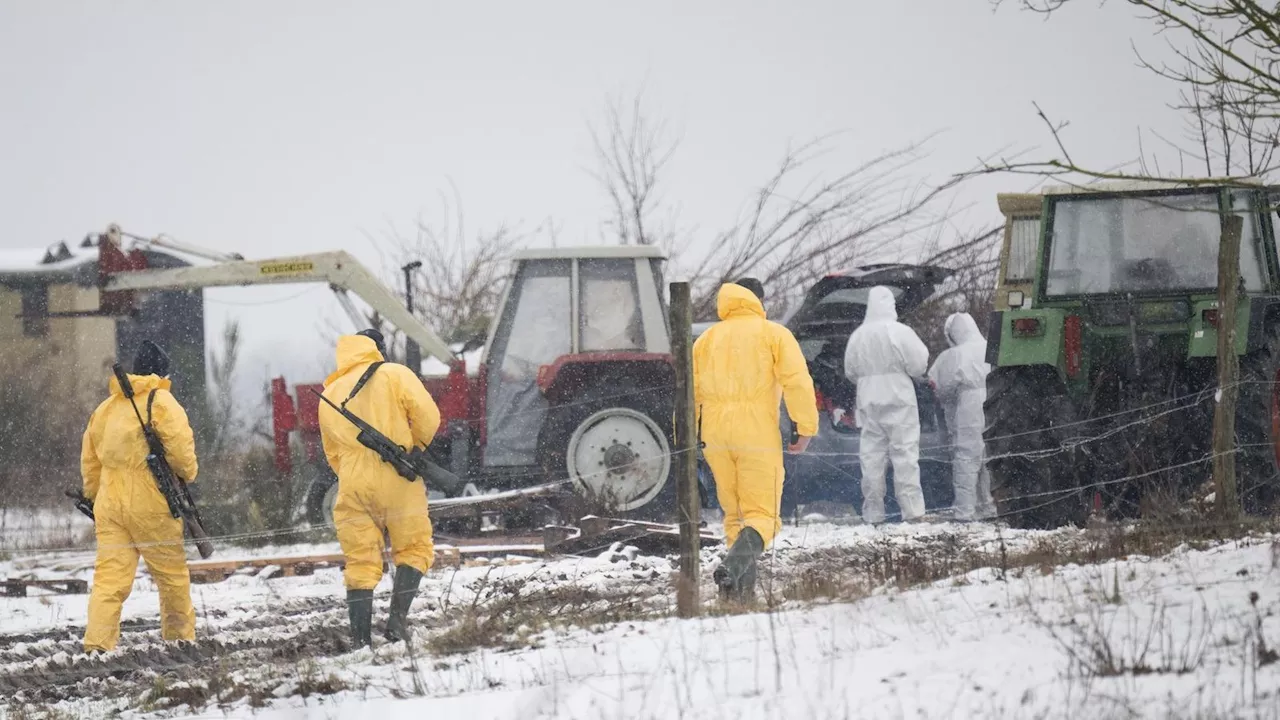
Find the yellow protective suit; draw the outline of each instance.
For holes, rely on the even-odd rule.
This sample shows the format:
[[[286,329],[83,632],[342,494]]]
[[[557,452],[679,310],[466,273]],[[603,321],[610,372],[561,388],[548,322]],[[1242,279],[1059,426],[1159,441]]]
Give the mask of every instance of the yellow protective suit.
[[[347,590],[373,590],[383,575],[384,530],[389,533],[395,565],[407,565],[425,573],[434,561],[434,550],[426,491],[422,481],[408,482],[374,452],[357,442],[358,429],[328,405],[321,403],[319,418],[324,453],[339,482],[334,517],[337,535],[346,559],[344,575]],[[433,438],[441,421],[439,410],[420,380],[406,366],[388,363],[380,367],[346,407],[401,447],[426,446]],[[339,338],[336,351],[337,370],[325,380],[324,396],[341,406],[369,365],[384,359],[371,338],[354,335]]]
[[[140,554],[159,590],[162,637],[166,640],[195,640],[195,623],[181,521],[172,517],[165,500],[144,461],[149,451],[137,417],[114,376],[109,383],[109,397],[93,412],[82,441],[81,467],[84,493],[94,504],[97,555],[84,641],[85,650],[112,650],[118,642],[121,609],[132,588]],[[186,413],[170,392],[170,380],[153,375],[129,375],[138,409],[145,421],[148,394],[156,390],[152,406],[152,424],[164,444],[168,461],[177,476],[191,483],[198,471],[193,435]]]
[[[767,546],[781,527],[779,515],[784,476],[779,411],[780,400],[785,397],[787,412],[796,423],[799,435],[812,437],[818,430],[818,418],[813,381],[798,343],[787,328],[767,320],[763,305],[749,289],[728,283],[719,289],[717,305],[719,321],[696,340],[693,351],[695,401],[700,413],[704,456],[715,478],[717,493],[724,514],[727,546],[732,546],[743,527],[755,528]]]

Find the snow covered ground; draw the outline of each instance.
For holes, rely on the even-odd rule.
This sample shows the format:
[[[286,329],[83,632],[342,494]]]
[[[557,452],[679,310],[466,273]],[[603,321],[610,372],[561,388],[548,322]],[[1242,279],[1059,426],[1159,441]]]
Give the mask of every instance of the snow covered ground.
[[[877,529],[819,524],[786,529],[766,563],[760,608],[729,614],[717,608],[705,583],[708,616],[694,621],[670,618],[672,561],[614,548],[599,557],[432,572],[414,612],[421,634],[410,651],[395,645],[349,653],[337,640],[346,631],[340,572],[323,570],[310,577],[267,579],[247,574],[194,588],[202,638],[221,639],[186,661],[170,654],[155,665],[105,673],[75,656],[85,596],[44,596],[0,601],[0,689],[11,709],[59,711],[63,716],[323,718],[405,717],[534,718],[1279,717],[1280,576],[1271,535],[1088,564],[1058,563],[1115,548],[1116,536],[1074,530],[1039,533],[947,524]],[[120,662],[157,648],[155,588],[142,572],[126,608]],[[18,558],[0,565],[0,576],[35,571],[91,578],[91,557],[66,554],[51,559]],[[255,549],[253,555],[330,551],[330,546]],[[379,589],[378,615],[384,614],[389,580]],[[704,553],[704,579],[714,566],[715,551]]]

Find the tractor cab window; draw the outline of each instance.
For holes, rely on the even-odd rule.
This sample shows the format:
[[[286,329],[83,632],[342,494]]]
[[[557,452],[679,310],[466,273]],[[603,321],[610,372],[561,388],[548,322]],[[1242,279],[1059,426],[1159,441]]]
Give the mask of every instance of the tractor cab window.
[[[1034,278],[1037,257],[1036,252],[1038,245],[1041,225],[1039,216],[1013,217],[1010,222],[1011,232],[1005,282],[1031,282]]]
[[[1264,238],[1261,227],[1261,216],[1255,203],[1255,194],[1251,192],[1233,191],[1231,195],[1232,211],[1242,217],[1243,222],[1240,243],[1241,274],[1247,290],[1262,290],[1266,283],[1264,272],[1266,265],[1266,255],[1262,243]]]
[[[579,315],[580,321],[580,347],[582,352],[613,351],[643,351],[646,347],[640,308],[634,258],[586,259],[579,261],[580,297]]]
[[[1046,274],[1046,294],[1050,296],[1177,290],[1203,290],[1217,287],[1217,261],[1221,232],[1218,192],[1113,198],[1083,196],[1058,198],[1053,204],[1049,262]],[[1245,232],[1241,245],[1241,275],[1248,290],[1261,290],[1264,283],[1256,245],[1257,231],[1252,216],[1252,194],[1240,194],[1233,209],[1246,217]]]
[[[485,453],[485,464],[493,466],[531,465],[536,462],[537,433],[548,405],[537,385],[539,368],[571,352],[570,292],[570,262],[565,260],[534,260],[523,263],[514,280],[495,337],[488,366],[486,415],[488,438]]]

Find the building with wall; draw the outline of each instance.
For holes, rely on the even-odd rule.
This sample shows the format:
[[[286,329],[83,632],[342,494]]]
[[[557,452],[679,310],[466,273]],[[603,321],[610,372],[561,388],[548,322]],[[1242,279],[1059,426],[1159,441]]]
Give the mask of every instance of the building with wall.
[[[77,244],[59,243],[46,249],[0,250],[0,392],[11,391],[20,383],[25,387],[39,387],[44,399],[39,412],[69,412],[82,419],[105,397],[112,364],[119,359],[127,370],[141,341],[149,338],[161,345],[171,357],[174,393],[189,411],[202,412],[206,402],[206,389],[203,291],[187,290],[139,293],[131,316],[107,317],[95,314],[99,307],[97,235]],[[167,253],[144,251],[149,268],[186,266],[190,263]]]

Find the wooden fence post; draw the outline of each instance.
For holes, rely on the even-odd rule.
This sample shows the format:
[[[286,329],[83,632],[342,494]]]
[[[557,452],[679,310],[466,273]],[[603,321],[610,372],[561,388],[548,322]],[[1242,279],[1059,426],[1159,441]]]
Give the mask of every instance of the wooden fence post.
[[[689,284],[682,282],[670,283],[669,323],[675,374],[674,413],[674,459],[681,547],[677,599],[677,614],[683,618],[697,617],[700,609],[699,588],[700,533],[701,506],[698,489],[697,468],[696,410],[694,403],[692,356],[692,315]]]
[[[1220,519],[1229,522],[1237,521],[1240,507],[1235,472],[1235,419],[1238,391],[1238,360],[1236,354],[1236,323],[1239,275],[1240,242],[1244,222],[1239,215],[1229,214],[1224,219],[1219,256],[1218,279],[1217,367],[1218,371],[1218,390],[1215,407],[1212,445],[1213,449],[1213,474],[1215,486],[1215,506]]]

